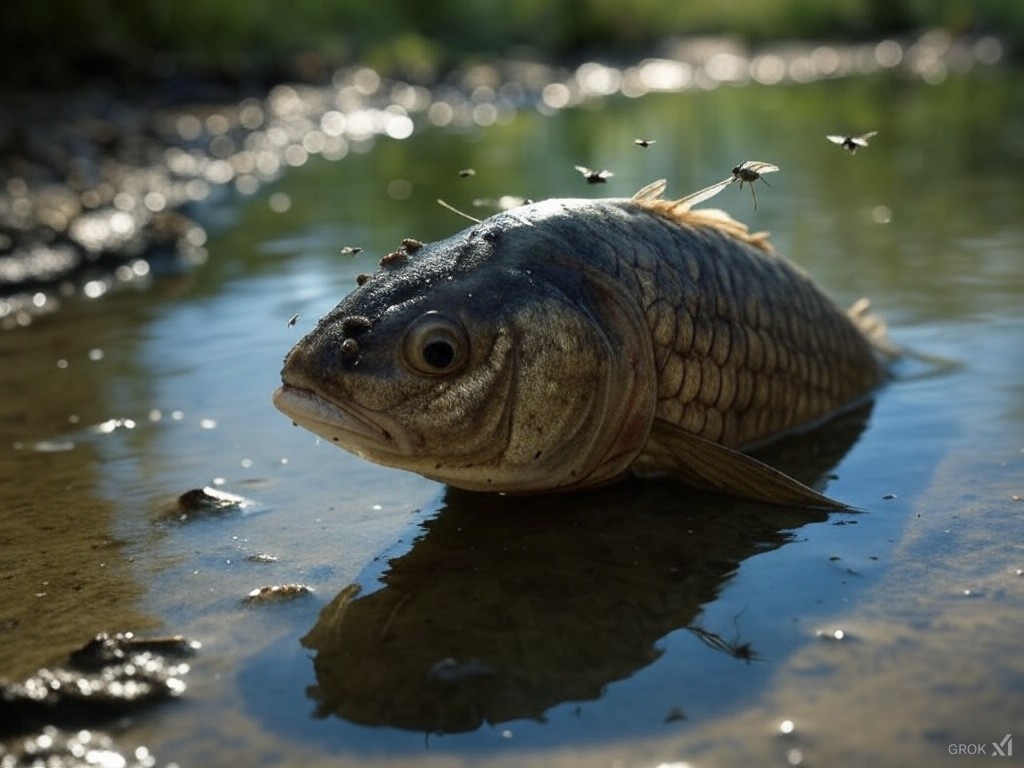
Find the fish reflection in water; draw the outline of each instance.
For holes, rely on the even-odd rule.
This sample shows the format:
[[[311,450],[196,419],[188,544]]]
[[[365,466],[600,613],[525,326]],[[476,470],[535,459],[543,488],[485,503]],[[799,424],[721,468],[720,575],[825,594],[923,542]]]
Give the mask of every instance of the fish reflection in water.
[[[688,628],[708,647],[746,661],[758,659],[757,637],[719,636],[693,624],[705,604],[713,600],[744,559],[786,543],[795,528],[827,518],[824,510],[770,506],[696,493],[667,480],[634,480],[570,497],[550,496],[524,499],[447,490],[442,508],[407,552],[390,560],[381,582],[347,587],[328,604],[302,642],[313,651],[317,684],[309,689],[320,717],[335,716],[360,725],[387,726],[429,733],[456,733],[521,718],[541,719],[547,710],[564,702],[600,699],[608,684],[630,676],[659,658],[658,641],[673,630]],[[780,441],[765,458],[812,485],[826,476],[858,438],[872,410],[870,403],[812,432]]]

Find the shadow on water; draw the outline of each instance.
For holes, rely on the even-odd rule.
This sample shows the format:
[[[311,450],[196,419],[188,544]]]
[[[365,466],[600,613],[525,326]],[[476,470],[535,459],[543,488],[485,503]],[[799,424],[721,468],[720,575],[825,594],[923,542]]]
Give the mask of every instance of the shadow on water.
[[[687,628],[710,648],[750,661],[758,658],[758,638],[720,637],[696,623],[703,606],[715,598],[745,558],[784,545],[801,526],[827,519],[825,511],[775,507],[699,494],[667,480],[631,481],[581,495],[534,498],[507,498],[447,490],[438,513],[422,523],[422,533],[407,551],[388,560],[384,573],[364,573],[363,583],[343,589],[325,608],[301,643],[313,651],[316,683],[308,689],[318,718],[336,717],[362,726],[386,726],[424,733],[453,734],[523,718],[543,720],[546,711],[564,702],[598,700],[608,684],[631,676],[661,656],[657,642],[671,631]],[[763,456],[808,481],[821,483],[859,437],[870,416],[870,403],[811,433],[785,440]]]

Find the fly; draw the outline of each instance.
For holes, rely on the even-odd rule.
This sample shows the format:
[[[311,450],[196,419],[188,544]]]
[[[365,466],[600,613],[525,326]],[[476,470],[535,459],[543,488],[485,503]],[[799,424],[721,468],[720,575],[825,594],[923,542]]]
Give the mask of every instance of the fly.
[[[595,171],[580,165],[576,165],[575,169],[584,176],[586,183],[591,184],[606,183],[608,179],[615,174],[607,170]]]
[[[769,186],[761,175],[780,170],[778,166],[770,163],[759,161],[746,161],[733,168],[731,175],[722,180],[689,195],[676,202],[677,207],[688,209],[713,197],[734,182],[739,181],[741,186],[745,182],[750,184],[754,202],[754,209],[757,209],[756,195],[752,183],[759,179]]]
[[[634,140],[634,144],[642,148],[648,148],[657,141],[653,139],[646,139],[638,138]]]
[[[746,161],[732,169],[732,180],[739,180],[741,189],[744,182],[749,183],[754,201],[754,210],[757,210],[756,192],[754,188],[754,182],[760,179],[768,186],[770,186],[767,181],[763,178],[763,174],[779,171],[779,167],[773,164],[759,161]]]
[[[869,139],[877,134],[877,131],[871,131],[858,136],[828,135],[826,138],[831,142],[840,146],[854,155],[858,148],[867,147]]]

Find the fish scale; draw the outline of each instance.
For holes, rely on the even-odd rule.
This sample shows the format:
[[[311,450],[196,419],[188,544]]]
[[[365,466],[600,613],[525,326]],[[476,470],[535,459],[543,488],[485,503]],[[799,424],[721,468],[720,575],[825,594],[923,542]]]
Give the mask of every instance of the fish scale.
[[[747,447],[783,431],[815,422],[830,411],[860,396],[879,382],[882,372],[870,343],[841,310],[796,268],[773,253],[764,243],[722,238],[692,213],[677,223],[640,202],[626,201],[597,201],[595,215],[587,218],[590,241],[612,242],[627,227],[601,207],[615,206],[630,221],[628,228],[653,233],[622,257],[605,248],[593,249],[591,259],[612,258],[625,262],[613,268],[615,274],[633,271],[651,334],[659,376],[657,416],[711,440],[733,447]],[[711,239],[714,257],[696,250]]]

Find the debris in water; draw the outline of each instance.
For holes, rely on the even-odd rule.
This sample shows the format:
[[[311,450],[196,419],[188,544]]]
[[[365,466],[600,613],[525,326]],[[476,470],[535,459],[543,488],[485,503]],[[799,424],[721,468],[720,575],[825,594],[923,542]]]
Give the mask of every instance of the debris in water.
[[[681,721],[685,719],[685,713],[680,707],[672,707],[664,719],[664,724]]]
[[[244,510],[252,506],[253,502],[245,497],[207,486],[186,491],[178,497],[176,512],[180,520],[186,520],[200,515],[217,514],[238,510]]]
[[[278,562],[278,556],[261,552],[249,554],[246,558],[246,560],[251,562],[269,564]]]
[[[815,634],[818,638],[830,641],[841,641],[848,638],[844,630],[839,629],[829,631],[821,630],[817,630]]]
[[[249,592],[242,602],[248,604],[262,604],[288,601],[311,595],[314,591],[307,586],[300,584],[284,584],[280,585],[268,585],[256,588]]]

